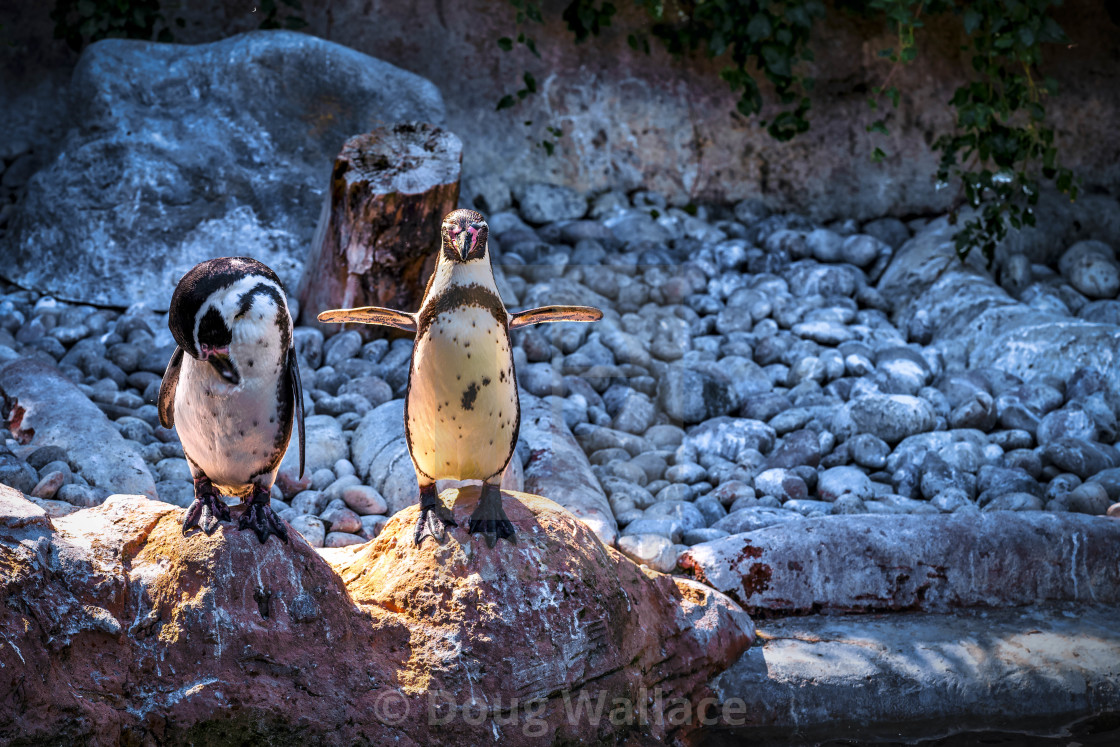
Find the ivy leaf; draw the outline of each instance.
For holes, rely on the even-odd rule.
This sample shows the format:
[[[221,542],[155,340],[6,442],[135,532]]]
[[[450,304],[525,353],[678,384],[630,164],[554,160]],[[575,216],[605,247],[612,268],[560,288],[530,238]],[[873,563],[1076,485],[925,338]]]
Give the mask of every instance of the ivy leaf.
[[[884,120],[880,119],[869,125],[865,128],[868,133],[878,133],[884,135],[890,135]]]
[[[872,157],[872,161],[877,164],[882,162],[886,158],[886,154],[881,148],[877,147],[873,150]]]
[[[513,107],[515,103],[513,96],[507,94],[501,98],[498,102],[496,107],[496,111],[500,111],[504,109]]]
[[[508,52],[512,50],[513,44],[513,40],[508,37],[502,37],[497,40],[497,46],[504,51]]]
[[[785,78],[791,77],[790,63],[787,49],[777,44],[764,44],[761,48],[761,55],[769,73]]]
[[[766,14],[762,13],[755,13],[746,27],[748,37],[752,43],[756,43],[763,39],[768,38],[772,31],[772,26]]]
[[[973,8],[969,8],[964,11],[962,20],[966,34],[970,35],[974,33],[981,23],[983,18],[980,12]]]
[[[1052,17],[1048,16],[1044,19],[1038,37],[1040,42],[1049,43],[1069,43],[1069,38],[1059,24],[1052,18]]]

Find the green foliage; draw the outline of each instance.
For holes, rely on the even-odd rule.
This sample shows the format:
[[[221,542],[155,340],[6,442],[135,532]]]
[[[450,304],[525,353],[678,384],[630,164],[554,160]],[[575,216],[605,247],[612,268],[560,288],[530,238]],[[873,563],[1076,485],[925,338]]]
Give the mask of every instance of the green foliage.
[[[1059,0],[1018,0],[1011,2],[981,0],[964,5],[959,14],[970,41],[975,79],[957,88],[951,102],[957,112],[957,132],[940,136],[933,147],[942,154],[937,177],[943,182],[955,177],[961,180],[966,204],[979,211],[977,216],[967,221],[955,235],[956,250],[963,259],[974,248],[979,248],[990,264],[997,244],[1006,236],[1009,227],[1035,226],[1033,206],[1037,204],[1040,186],[1037,175],[1053,181],[1058,190],[1075,199],[1079,191],[1071,171],[1059,165],[1053,130],[1045,126],[1044,97],[1057,91],[1057,82],[1046,77],[1039,86],[1031,71],[1041,63],[1041,43],[1068,43],[1065,33],[1046,11]]]
[[[813,60],[813,54],[807,45],[814,20],[824,16],[824,4],[818,0],[788,0],[784,3],[765,0],[712,0],[678,7],[675,17],[667,16],[663,3],[658,0],[636,0],[646,11],[653,22],[651,32],[672,55],[681,55],[702,50],[710,57],[727,59],[728,63],[720,70],[720,77],[740,96],[735,106],[742,115],[749,116],[759,113],[763,105],[762,94],[751,70],[756,66],[771,84],[782,110],[766,125],[770,135],[782,142],[808,130],[809,93],[814,82],[799,71],[799,62]]]
[[[1052,181],[1059,190],[1075,199],[1078,191],[1074,175],[1060,164],[1052,130],[1045,126],[1045,97],[1056,92],[1056,83],[1050,78],[1035,79],[1042,60],[1042,45],[1067,42],[1064,32],[1049,13],[1062,0],[848,0],[837,5],[884,21],[895,42],[878,53],[890,65],[881,84],[873,87],[867,104],[882,115],[866,128],[870,135],[889,135],[890,111],[898,109],[904,94],[893,81],[900,68],[919,59],[919,32],[930,15],[952,13],[959,18],[973,58],[969,79],[958,88],[950,103],[956,110],[956,131],[941,135],[932,146],[940,153],[939,187],[956,180],[962,189],[958,206],[968,205],[978,212],[955,233],[956,248],[962,259],[977,247],[989,261],[1010,227],[1033,226],[1041,179]],[[808,130],[813,82],[801,64],[813,59],[811,44],[814,25],[826,15],[823,1],[810,0],[632,0],[648,16],[648,25],[627,35],[630,47],[649,54],[651,36],[674,56],[703,53],[722,62],[720,76],[738,96],[736,108],[744,117],[759,114],[766,103],[757,77],[759,73],[769,82],[777,112],[765,124],[770,135],[782,142]],[[577,44],[600,34],[618,13],[615,4],[601,0],[570,0],[560,15]],[[526,25],[544,22],[539,1],[510,0],[520,32],[515,42],[539,57],[535,42],[523,32]],[[522,89],[499,100],[498,109],[508,108],[536,92],[535,82],[526,72]],[[889,157],[882,147],[875,144],[869,156],[876,164]],[[560,131],[549,129],[553,139],[538,143],[551,155]],[[506,53],[515,48],[514,38],[504,37],[497,44]]]
[[[51,20],[55,22],[54,37],[65,41],[76,52],[87,44],[105,38],[130,38],[168,42],[172,40],[172,35],[161,13],[159,0],[58,0],[50,14]]]

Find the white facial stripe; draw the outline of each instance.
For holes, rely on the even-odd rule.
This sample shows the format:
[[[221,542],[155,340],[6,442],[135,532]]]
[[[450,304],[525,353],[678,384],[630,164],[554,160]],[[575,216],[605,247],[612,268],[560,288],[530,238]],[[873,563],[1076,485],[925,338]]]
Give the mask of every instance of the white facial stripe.
[[[193,335],[196,341],[202,320],[210,309],[217,309],[228,328],[233,329],[240,307],[242,297],[258,285],[265,285],[275,290],[284,302],[284,309],[286,313],[286,297],[282,289],[276,283],[265,277],[258,275],[247,275],[234,283],[221,289],[210,297],[200,308],[194,321]],[[275,317],[276,309],[274,301],[268,294],[258,293],[253,296],[251,309],[271,319]],[[264,304],[267,312],[260,308]]]

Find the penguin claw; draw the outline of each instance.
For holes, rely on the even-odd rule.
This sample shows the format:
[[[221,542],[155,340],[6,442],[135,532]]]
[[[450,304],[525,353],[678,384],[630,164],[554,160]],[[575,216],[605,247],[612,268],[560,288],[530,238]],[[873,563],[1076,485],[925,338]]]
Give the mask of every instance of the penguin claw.
[[[231,517],[229,507],[215,492],[198,493],[195,500],[186,511],[182,525],[182,531],[184,535],[193,527],[199,527],[207,536],[212,535],[219,525],[221,520],[229,521]]]
[[[260,543],[266,543],[270,535],[275,535],[286,544],[288,543],[288,532],[284,522],[272,510],[268,503],[253,501],[245,509],[239,517],[238,530],[253,529]]]
[[[509,520],[502,506],[500,490],[495,486],[487,485],[483,486],[483,491],[478,505],[471,515],[468,528],[469,534],[481,533],[485,539],[489,548],[493,548],[496,544],[498,539],[506,539],[516,545],[516,533],[514,525]]]
[[[414,544],[420,546],[425,536],[432,536],[440,545],[446,541],[448,527],[458,527],[457,523],[454,519],[451,511],[441,504],[437,503],[434,505],[421,507],[420,516],[417,522],[414,534]]]
[[[471,535],[478,533],[482,534],[489,548],[495,547],[498,539],[505,539],[517,545],[515,526],[506,517],[496,519],[489,518],[471,519],[468,530]]]

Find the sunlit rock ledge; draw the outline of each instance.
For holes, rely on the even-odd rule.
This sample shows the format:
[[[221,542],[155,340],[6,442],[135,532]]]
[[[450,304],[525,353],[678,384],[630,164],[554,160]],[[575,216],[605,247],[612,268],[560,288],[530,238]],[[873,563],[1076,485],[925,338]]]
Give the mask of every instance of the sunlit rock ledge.
[[[587,527],[550,500],[522,493],[505,493],[505,509],[518,530],[518,543],[500,542],[493,550],[464,531],[478,488],[443,491],[460,524],[445,544],[412,544],[416,507],[398,512],[376,539],[359,546],[318,552],[293,531],[288,545],[223,526],[212,535],[180,531],[182,509],[138,496],[113,495],[102,505],[52,519],[17,492],[5,487],[0,494],[0,575],[5,593],[0,608],[0,739],[29,743],[49,738],[101,744],[261,739],[334,743],[463,744],[498,738],[508,744],[571,740],[660,739],[693,726],[649,714],[668,703],[687,710],[708,695],[710,679],[735,661],[754,641],[752,622],[734,602],[701,584],[645,570],[601,543]],[[614,721],[592,711],[601,704],[617,710]]]

